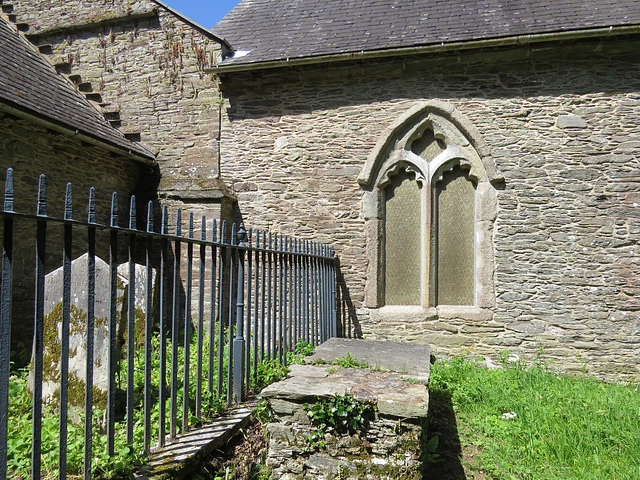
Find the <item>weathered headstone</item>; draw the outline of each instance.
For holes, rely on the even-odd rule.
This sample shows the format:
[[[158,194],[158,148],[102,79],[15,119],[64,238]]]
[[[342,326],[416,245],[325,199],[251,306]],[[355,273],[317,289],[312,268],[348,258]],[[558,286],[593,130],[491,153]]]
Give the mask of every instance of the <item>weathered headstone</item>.
[[[71,262],[71,294],[69,340],[69,404],[70,408],[83,406],[86,381],[87,341],[88,257],[87,253]],[[59,401],[60,377],[60,369],[63,270],[59,268],[45,276],[44,325],[44,349],[42,398],[45,403],[56,405]],[[108,327],[110,291],[109,286],[109,264],[96,256],[95,262],[94,339],[93,380],[94,404],[99,408],[105,408],[108,382],[108,363],[109,341]],[[116,332],[117,352],[126,350],[127,326],[127,306],[129,281],[129,263],[118,265],[117,274],[117,328]],[[146,266],[135,264],[135,302],[136,322],[146,321],[145,298],[147,281]],[[152,270],[152,285],[156,275]],[[34,380],[30,374],[30,386]]]

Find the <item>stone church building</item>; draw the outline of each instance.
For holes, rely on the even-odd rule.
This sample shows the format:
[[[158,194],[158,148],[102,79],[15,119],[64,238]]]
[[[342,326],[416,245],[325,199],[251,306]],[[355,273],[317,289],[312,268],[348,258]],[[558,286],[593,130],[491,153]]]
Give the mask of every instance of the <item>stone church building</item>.
[[[210,32],[157,1],[85,0],[4,0],[2,20],[33,45],[120,133],[154,156],[134,191],[158,201],[245,222],[249,226],[333,244],[339,260],[339,315],[344,335],[429,343],[437,354],[469,354],[495,357],[506,349],[530,359],[538,355],[562,369],[628,379],[640,379],[640,3],[636,0],[596,0],[435,2],[387,0],[282,3],[272,0],[244,0]]]

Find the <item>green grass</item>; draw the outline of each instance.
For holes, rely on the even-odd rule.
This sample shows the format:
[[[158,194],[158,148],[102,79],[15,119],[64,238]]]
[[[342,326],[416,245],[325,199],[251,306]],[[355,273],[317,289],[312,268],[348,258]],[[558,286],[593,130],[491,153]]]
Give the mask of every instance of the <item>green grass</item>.
[[[503,362],[503,368],[492,370],[484,369],[469,361],[459,359],[448,363],[438,363],[433,366],[430,387],[433,392],[451,399],[452,406],[457,418],[463,451],[467,446],[480,453],[464,466],[467,470],[477,470],[494,479],[551,479],[640,480],[640,395],[638,385],[620,385],[606,384],[591,378],[576,378],[549,373],[542,365],[527,367],[522,363]]]
[[[111,458],[106,452],[106,439],[101,427],[103,412],[94,407],[93,450],[93,478],[128,478],[133,467],[143,461],[143,432],[144,422],[142,409],[144,386],[144,349],[139,346],[135,352],[134,386],[135,398],[133,444],[126,444],[126,423],[116,421],[115,436],[115,455]],[[13,374],[10,379],[9,405],[8,466],[10,477],[19,480],[29,478],[31,462],[31,417],[32,399],[27,387],[28,370],[22,370]],[[190,374],[190,425],[196,425],[221,413],[226,409],[226,379],[222,382],[224,390],[219,397],[208,393],[206,365],[203,366],[203,407],[200,418],[195,417],[195,400],[197,353],[196,345],[197,335],[193,332],[189,354]],[[56,478],[58,474],[59,438],[59,415],[52,406],[44,406],[42,428],[42,474],[45,479]],[[67,471],[71,477],[81,475],[84,452],[84,423],[82,411],[74,411],[81,421],[77,423],[69,422],[68,454]],[[254,393],[270,383],[279,380],[288,373],[288,369],[272,359],[259,364],[256,379],[252,376],[248,391]],[[155,336],[152,347],[152,396],[153,408],[151,414],[152,446],[157,441],[159,417],[158,392],[159,378],[159,339]],[[178,424],[181,425],[182,413],[182,374],[184,362],[184,349],[179,347],[178,356],[180,383],[178,391],[177,414]],[[298,363],[314,347],[302,342],[288,356],[288,363]],[[126,363],[123,359],[117,377],[117,387],[123,396],[126,386]],[[228,346],[224,346],[223,375],[227,373]],[[167,347],[167,379],[171,368],[171,348]],[[203,358],[209,358],[209,340],[205,337]],[[170,401],[167,400],[165,408],[168,428]],[[214,391],[218,378],[214,375],[213,386]]]

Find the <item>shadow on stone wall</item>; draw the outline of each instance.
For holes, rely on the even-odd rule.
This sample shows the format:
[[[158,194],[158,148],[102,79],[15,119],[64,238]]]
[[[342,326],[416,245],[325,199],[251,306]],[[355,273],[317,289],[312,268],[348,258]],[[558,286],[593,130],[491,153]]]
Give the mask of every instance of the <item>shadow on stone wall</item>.
[[[336,256],[335,270],[336,274],[336,301],[338,332],[338,337],[345,338],[362,338],[362,329],[356,315],[356,310],[351,299],[345,280],[340,268],[340,259]]]

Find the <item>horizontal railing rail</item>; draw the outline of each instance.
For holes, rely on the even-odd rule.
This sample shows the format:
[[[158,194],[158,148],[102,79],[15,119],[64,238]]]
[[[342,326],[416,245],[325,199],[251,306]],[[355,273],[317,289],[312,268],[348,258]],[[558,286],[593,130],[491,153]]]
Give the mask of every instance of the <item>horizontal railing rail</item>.
[[[287,363],[287,354],[301,341],[316,345],[337,334],[335,265],[333,248],[318,243],[251,229],[201,217],[198,225],[190,212],[183,232],[183,211],[178,208],[171,225],[168,208],[147,203],[144,227],[139,228],[137,199],[130,197],[127,222],[121,222],[117,193],[112,194],[109,224],[96,222],[96,190],[90,189],[86,220],[73,217],[72,186],[68,183],[61,218],[47,215],[46,177],[40,176],[35,215],[14,210],[13,170],[7,170],[4,205],[0,213],[3,223],[3,253],[0,294],[0,480],[15,475],[10,459],[27,453],[10,451],[15,436],[23,435],[11,417],[11,330],[32,325],[33,337],[30,371],[31,408],[30,475],[35,480],[43,477],[43,452],[54,447],[43,444],[43,415],[56,415],[58,428],[57,467],[46,464],[44,470],[66,479],[69,465],[69,427],[80,422],[83,430],[83,462],[80,472],[86,480],[92,477],[96,448],[104,448],[109,456],[119,454],[115,439],[124,436],[125,445],[148,454],[154,446],[160,447],[205,418],[214,404],[244,401],[248,387],[257,384],[260,364],[269,360]],[[25,294],[33,300],[32,320],[14,317],[12,305],[16,282],[24,289],[25,277],[35,285]],[[61,251],[49,251],[52,245],[60,245]],[[96,252],[109,252],[105,261]],[[97,383],[103,371],[108,380]],[[85,360],[77,361],[79,347]]]

